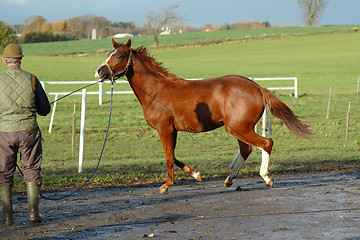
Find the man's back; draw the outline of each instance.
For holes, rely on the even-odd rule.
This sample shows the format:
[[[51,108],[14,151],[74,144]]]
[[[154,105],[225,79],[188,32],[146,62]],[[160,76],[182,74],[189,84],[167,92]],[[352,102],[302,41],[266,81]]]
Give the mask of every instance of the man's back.
[[[2,89],[2,93],[0,96],[0,131],[4,131],[8,132],[33,129],[37,127],[36,116],[35,96],[31,80],[31,74],[22,70],[19,66],[15,65],[14,66],[10,66],[4,71],[0,73],[0,89]]]

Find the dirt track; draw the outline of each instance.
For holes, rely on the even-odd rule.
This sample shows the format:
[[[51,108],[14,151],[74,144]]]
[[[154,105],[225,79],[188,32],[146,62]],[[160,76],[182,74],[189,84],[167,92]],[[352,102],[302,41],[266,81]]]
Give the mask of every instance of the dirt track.
[[[178,183],[165,195],[158,194],[158,186],[101,189],[81,191],[63,201],[55,201],[41,200],[41,210],[47,221],[43,224],[37,225],[29,224],[27,220],[26,196],[22,194],[14,196],[15,220],[15,227],[5,227],[1,224],[0,233],[1,239],[152,239],[338,239],[356,240],[360,238],[360,172],[350,172],[346,173],[302,175],[276,177],[274,189],[265,186],[260,178],[235,179],[233,186],[228,189],[223,189],[223,180],[209,181],[198,183],[193,180],[186,183]],[[241,184],[242,190],[236,189]]]

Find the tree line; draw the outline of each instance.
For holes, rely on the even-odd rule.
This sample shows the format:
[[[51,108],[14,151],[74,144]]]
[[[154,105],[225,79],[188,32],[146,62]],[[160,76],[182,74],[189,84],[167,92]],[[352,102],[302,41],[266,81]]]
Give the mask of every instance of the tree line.
[[[55,41],[64,41],[85,38],[90,38],[92,29],[96,29],[98,38],[105,38],[120,32],[125,32],[140,33],[141,31],[134,22],[129,21],[127,22],[111,22],[105,18],[93,15],[85,15],[68,19],[64,19],[54,22],[50,22],[45,18],[41,16],[32,16],[26,19],[23,24],[19,25],[11,26],[12,30],[18,37],[20,43],[48,42]]]
[[[67,19],[65,19],[54,22],[50,22],[45,18],[41,16],[33,16],[25,20],[24,24],[11,26],[12,32],[18,36],[19,43],[30,43],[41,42],[64,41],[85,38],[91,38],[92,29],[96,29],[97,38],[105,38],[113,36],[118,33],[128,33],[134,35],[155,34],[151,29],[156,29],[160,33],[165,29],[165,25],[159,27],[157,22],[153,23],[155,15],[151,15],[151,24],[149,27],[149,21],[141,27],[135,21],[117,22],[112,22],[103,17],[92,15],[85,15]],[[256,28],[270,27],[271,26],[268,22],[264,23],[245,21],[237,23],[220,25],[221,26],[215,26],[211,24],[207,24],[203,26],[187,26],[182,23],[169,23],[171,26],[166,28],[171,30],[171,32],[189,32],[202,31],[207,29],[214,30],[230,30]],[[173,22],[178,18],[172,18]]]
[[[104,38],[113,36],[118,33],[128,33],[134,35],[142,35],[149,34],[153,35],[155,47],[159,45],[159,36],[161,32],[169,27],[173,33],[180,32],[191,32],[208,30],[233,30],[272,27],[268,21],[262,23],[256,22],[245,21],[229,24],[224,24],[219,26],[215,26],[209,23],[202,26],[189,26],[185,25],[183,18],[176,13],[177,5],[170,5],[165,9],[159,9],[156,11],[149,11],[147,14],[147,21],[144,25],[140,26],[134,21],[127,21],[111,22],[104,17],[100,17],[95,15],[88,15],[80,16],[68,19],[64,19],[54,22],[50,22],[45,18],[41,16],[33,16],[26,19],[22,25],[9,26],[0,21],[0,49],[12,42],[27,43],[61,41],[73,40],[91,37],[92,29],[96,29],[97,38]],[[303,20],[306,25],[312,25],[318,22],[329,0],[296,0],[303,13]]]

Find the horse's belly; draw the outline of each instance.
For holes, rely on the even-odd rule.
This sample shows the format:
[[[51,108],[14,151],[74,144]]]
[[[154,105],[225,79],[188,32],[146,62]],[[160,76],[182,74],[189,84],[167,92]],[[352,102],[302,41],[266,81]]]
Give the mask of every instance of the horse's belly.
[[[201,132],[210,131],[215,129],[224,125],[222,120],[214,111],[210,109],[209,105],[204,103],[198,103],[195,107],[190,110],[183,112],[182,116],[177,116],[175,120],[175,126],[177,130],[182,131],[188,131],[196,133]]]

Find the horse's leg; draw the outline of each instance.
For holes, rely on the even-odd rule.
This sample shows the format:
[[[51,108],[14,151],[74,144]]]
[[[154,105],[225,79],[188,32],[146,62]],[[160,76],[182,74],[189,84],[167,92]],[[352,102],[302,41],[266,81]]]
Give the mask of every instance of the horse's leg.
[[[224,183],[224,187],[226,188],[231,186],[232,184],[232,180],[236,177],[239,172],[245,161],[248,157],[252,151],[252,146],[243,142],[244,141],[238,140],[240,151],[240,153],[237,160],[236,161],[233,166],[230,173],[226,179]]]
[[[268,167],[270,159],[270,155],[267,151],[263,150],[262,153],[262,161],[260,169],[260,175],[264,180],[268,186],[273,187],[273,180],[269,176]]]
[[[201,173],[199,172],[194,172],[194,170],[192,168],[185,164],[179,161],[175,158],[175,165],[179,167],[188,174],[195,178],[198,181],[202,181]]]
[[[269,176],[268,170],[268,166],[270,158],[271,150],[273,145],[273,141],[271,139],[263,137],[255,133],[253,129],[249,130],[235,130],[234,128],[227,125],[228,126],[225,126],[226,131],[247,144],[256,146],[261,149],[265,151],[260,170],[260,175],[264,180],[268,186],[272,187],[273,185],[273,181]]]
[[[161,142],[164,150],[166,161],[168,174],[166,183],[165,183],[159,188],[160,193],[166,193],[169,187],[171,187],[174,183],[174,160],[175,162],[174,150],[176,145],[177,131],[173,130],[175,131],[169,132],[171,133],[167,132],[162,131],[162,132],[158,131],[160,139]]]

